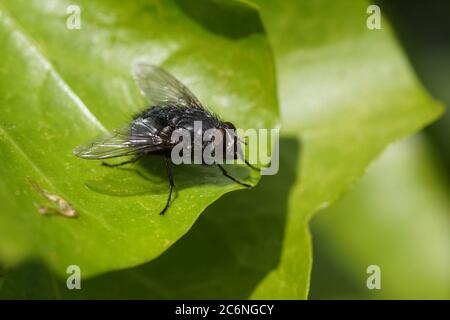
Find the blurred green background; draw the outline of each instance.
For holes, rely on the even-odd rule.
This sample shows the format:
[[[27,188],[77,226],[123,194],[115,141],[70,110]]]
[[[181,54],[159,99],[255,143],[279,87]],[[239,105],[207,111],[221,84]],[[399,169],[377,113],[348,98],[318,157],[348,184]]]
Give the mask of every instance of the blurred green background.
[[[314,259],[310,295],[310,299],[450,299],[450,116],[448,109],[442,118],[418,134],[392,146],[369,168],[367,174],[350,193],[332,207],[317,214],[311,224],[314,248]],[[448,107],[450,103],[450,3],[446,1],[378,1],[380,6],[392,25],[416,73],[429,92]],[[373,264],[381,267],[381,290],[368,290],[366,286],[366,267]]]

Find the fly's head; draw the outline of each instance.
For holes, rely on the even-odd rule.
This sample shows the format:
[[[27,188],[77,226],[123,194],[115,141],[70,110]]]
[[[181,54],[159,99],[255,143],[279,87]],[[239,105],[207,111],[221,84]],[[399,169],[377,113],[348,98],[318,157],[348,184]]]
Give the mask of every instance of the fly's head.
[[[230,122],[224,122],[215,130],[215,134],[211,138],[210,142],[214,150],[214,154],[217,155],[217,153],[220,149],[220,154],[223,161],[225,162],[226,159],[236,159],[240,158],[241,151],[240,146],[240,142],[239,138],[236,134],[236,127]]]

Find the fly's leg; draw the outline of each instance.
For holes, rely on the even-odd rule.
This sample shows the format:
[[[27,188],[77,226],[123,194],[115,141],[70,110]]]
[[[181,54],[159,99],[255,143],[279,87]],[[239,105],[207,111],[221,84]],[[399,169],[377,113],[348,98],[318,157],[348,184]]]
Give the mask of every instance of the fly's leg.
[[[254,170],[259,172],[261,169],[261,168],[256,167],[249,163],[249,161],[245,159],[244,154],[243,156],[242,151],[238,152],[238,158],[239,158],[244,161],[245,164],[250,168]]]
[[[249,184],[242,182],[239,180],[235,178],[228,174],[228,172],[219,164],[216,165],[220,168],[220,169],[223,175],[225,176],[231,180],[239,184],[248,188],[249,188],[253,187]]]
[[[244,160],[245,164],[252,169],[256,171],[260,171],[260,168],[258,168],[249,163],[247,160]]]
[[[140,155],[133,158],[132,159],[119,163],[115,164],[111,164],[106,162],[101,162],[102,166],[111,167],[117,167],[122,166],[128,164],[137,162],[141,157],[142,159],[142,155]]]
[[[171,169],[169,161],[169,156],[167,155],[164,157],[165,161],[166,170],[169,180],[170,188],[168,197],[164,208],[160,213],[160,215],[164,215],[164,214],[167,210],[169,207],[173,190],[175,186],[174,183],[173,175]]]

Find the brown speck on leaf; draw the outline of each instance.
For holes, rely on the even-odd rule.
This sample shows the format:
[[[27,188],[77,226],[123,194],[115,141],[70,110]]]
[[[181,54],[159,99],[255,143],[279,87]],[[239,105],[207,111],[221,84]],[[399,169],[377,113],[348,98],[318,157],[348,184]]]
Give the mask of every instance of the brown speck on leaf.
[[[39,214],[44,215],[55,213],[67,217],[77,217],[77,212],[65,199],[60,196],[56,194],[51,193],[43,188],[35,181],[28,177],[28,181],[35,191],[36,191],[42,196],[54,205],[54,207],[40,205],[36,208]]]
[[[50,213],[51,209],[50,211],[50,208],[43,206],[38,206],[37,209],[40,214],[44,215]]]

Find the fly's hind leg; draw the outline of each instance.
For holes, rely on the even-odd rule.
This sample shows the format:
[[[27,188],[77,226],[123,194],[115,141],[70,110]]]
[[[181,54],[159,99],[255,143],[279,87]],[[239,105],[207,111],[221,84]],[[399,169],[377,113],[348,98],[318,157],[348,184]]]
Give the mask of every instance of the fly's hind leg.
[[[168,196],[165,207],[163,209],[160,213],[160,215],[164,215],[164,214],[167,210],[169,208],[172,194],[174,187],[175,187],[174,182],[173,175],[171,170],[169,156],[167,155],[166,154],[164,158],[165,160],[165,164],[166,170],[169,180],[170,187]]]
[[[224,167],[219,164],[216,165],[220,168],[220,169],[223,175],[225,176],[231,180],[239,184],[248,188],[251,188],[252,186],[252,185],[245,183],[235,178],[228,174]]]
[[[128,164],[137,162],[141,157],[142,159],[142,155],[139,155],[129,160],[119,163],[115,164],[111,164],[106,162],[102,162],[101,164],[102,166],[111,167],[119,167]]]

